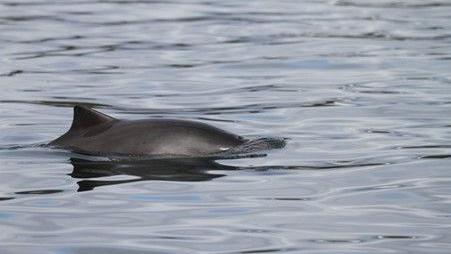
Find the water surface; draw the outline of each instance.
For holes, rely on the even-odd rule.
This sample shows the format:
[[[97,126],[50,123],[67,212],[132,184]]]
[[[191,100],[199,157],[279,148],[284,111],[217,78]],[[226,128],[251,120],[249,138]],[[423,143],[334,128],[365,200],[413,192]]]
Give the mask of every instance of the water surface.
[[[114,1],[95,1],[5,0],[0,2],[0,200],[0,253],[5,254],[28,253],[75,254],[90,253],[449,253],[451,249],[451,4],[447,1],[370,0],[264,1]],[[289,138],[286,148],[268,152],[267,156],[205,162],[158,161],[151,164],[117,163],[90,160],[69,152],[38,146],[55,138],[67,130],[72,119],[72,106],[78,102],[119,118],[130,119],[161,117],[198,120],[250,138],[272,136]]]

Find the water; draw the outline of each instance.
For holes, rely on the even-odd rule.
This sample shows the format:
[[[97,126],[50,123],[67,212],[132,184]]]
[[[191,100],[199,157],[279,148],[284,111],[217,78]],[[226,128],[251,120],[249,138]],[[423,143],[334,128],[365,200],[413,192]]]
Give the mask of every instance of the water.
[[[32,253],[318,253],[449,253],[451,249],[451,143],[451,5],[449,1],[368,0],[308,1],[98,1],[5,0],[0,2],[0,201],[0,250],[1,254]],[[89,160],[64,150],[55,150],[38,146],[62,134],[69,127],[74,103],[83,103],[119,118],[134,119],[161,117],[199,120],[250,138],[272,136],[289,138],[286,148],[271,151],[264,157],[220,160],[206,164],[176,161],[158,161],[151,165]]]

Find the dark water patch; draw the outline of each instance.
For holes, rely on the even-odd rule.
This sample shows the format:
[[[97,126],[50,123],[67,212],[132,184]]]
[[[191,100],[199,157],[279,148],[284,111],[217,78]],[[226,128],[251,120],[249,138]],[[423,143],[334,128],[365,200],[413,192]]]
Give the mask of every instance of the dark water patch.
[[[38,44],[44,44],[49,42],[62,41],[74,41],[84,39],[87,37],[80,35],[74,35],[72,36],[65,36],[59,37],[57,36],[40,38],[36,39],[22,40],[4,40],[7,42],[14,43],[33,44],[33,45]]]
[[[8,72],[0,75],[0,76],[7,77],[11,77],[21,74],[19,75],[26,74],[49,74],[53,72],[47,71],[29,70],[15,70]]]
[[[0,201],[6,201],[14,199],[14,197],[0,197]]]
[[[451,154],[434,154],[432,155],[428,155],[420,156],[419,159],[446,159],[451,158]]]
[[[168,65],[168,67],[175,68],[192,68],[197,66],[199,65],[191,64],[172,64]]]
[[[18,74],[21,74],[25,71],[21,70],[15,70],[11,71],[7,73],[0,74],[0,76],[5,76],[10,77],[14,76]]]
[[[0,21],[1,20],[16,22],[36,21],[45,21],[43,20],[52,21],[65,21],[64,19],[56,17],[56,16],[36,15],[22,15],[20,16],[6,16],[0,17]]]
[[[276,84],[271,84],[267,85],[251,86],[239,88],[233,90],[233,92],[271,92],[269,91],[278,92],[299,92],[301,91],[295,88],[289,89],[288,90],[285,86]],[[334,103],[333,101],[327,101],[323,103],[321,104],[327,104]]]
[[[264,234],[268,234],[277,233],[280,231],[273,229],[275,230],[271,230],[262,228],[239,228],[233,231],[237,232],[248,233],[254,234],[252,233]]]
[[[375,238],[380,239],[406,239],[410,240],[415,239],[420,239],[425,237],[419,236],[402,235],[377,235],[379,236],[375,236]]]
[[[412,2],[404,1],[382,1],[378,2],[368,1],[360,1],[340,0],[336,0],[333,4],[340,6],[365,7],[382,8],[417,8],[440,7],[447,7],[451,6],[451,3],[443,1],[430,1],[429,3],[425,3],[422,1],[410,1]]]
[[[370,134],[379,134],[396,137],[424,137],[424,135],[410,132],[404,131],[387,130],[375,129],[363,129],[362,132]]]
[[[314,103],[306,104],[305,104],[300,107],[324,107],[335,106],[339,105],[336,103],[339,101],[330,100],[326,100],[326,101]]]
[[[451,38],[451,34],[438,35],[432,36],[405,36],[393,34],[389,34],[381,32],[368,32],[370,33],[354,34],[326,34],[328,35],[322,34],[314,34],[306,35],[306,37],[319,38],[332,38],[355,39],[381,39],[385,40],[404,41],[408,40],[411,41],[434,40],[434,41],[439,40],[445,40]]]
[[[68,15],[81,16],[87,16],[94,15],[95,13],[91,11],[63,11],[65,12],[61,12]]]
[[[248,254],[267,253],[279,253],[283,252],[284,253],[288,253],[302,250],[301,248],[291,247],[282,247],[280,248],[272,248],[254,249],[249,250],[234,252],[225,252],[228,254],[233,254],[231,253],[239,254],[237,253],[244,254]]]
[[[45,189],[41,190],[33,190],[25,191],[15,192],[15,194],[24,195],[42,195],[51,194],[60,193],[64,191],[65,190],[49,189]]]
[[[398,149],[434,149],[447,148],[451,148],[451,145],[416,145],[412,146],[402,146],[396,148]]]
[[[324,243],[329,244],[336,244],[353,243],[361,243],[365,242],[364,240],[360,239],[313,239],[308,241],[311,241],[309,242],[324,244]]]
[[[119,69],[119,68],[120,67],[112,65],[114,66],[105,66],[97,68],[83,69],[69,69],[65,70],[55,71],[45,70],[47,71],[39,70],[20,70],[12,71],[8,73],[2,74],[0,75],[7,76],[14,76],[18,74],[52,74],[59,73],[63,72],[67,74],[77,74],[81,75],[90,74],[109,74],[107,75],[116,74],[121,74],[121,72],[119,71],[112,71]]]
[[[362,130],[367,133],[378,134],[392,134],[392,131],[385,130],[381,130],[367,129]]]
[[[56,49],[34,52],[24,52],[17,55],[26,55],[24,56],[19,56],[14,58],[17,60],[27,60],[43,58],[50,57],[59,57],[70,56],[79,57],[97,54],[107,52],[114,51],[118,48],[113,45],[104,45],[106,46],[97,47],[93,49],[89,48],[85,48],[81,49],[74,46],[65,46],[60,49]],[[90,70],[83,70],[77,72],[75,69],[74,73],[83,72],[93,73],[96,74],[96,72],[90,72]],[[45,73],[51,73],[50,71]]]
[[[73,101],[67,101],[45,100],[39,100],[35,101],[31,100],[24,101],[18,100],[0,100],[0,103],[13,104],[23,104],[38,105],[42,105],[60,107],[68,107],[72,108],[76,105],[84,105],[89,107],[104,108],[108,108],[112,106],[110,106],[106,104],[96,103],[81,100]],[[71,97],[66,97],[69,98]]]
[[[261,198],[264,200],[268,200],[285,201],[310,201],[314,200],[314,198],[308,197],[276,197],[270,197],[266,198]]]
[[[424,239],[424,237],[422,236],[406,235],[373,235],[369,236],[362,236],[359,238],[351,238],[341,239],[337,238],[333,239],[314,239],[308,240],[308,241],[316,243],[327,244],[333,244],[354,243],[368,243],[376,241],[393,240],[413,240]]]
[[[119,43],[115,44],[115,49],[120,50],[132,50],[130,51],[139,50],[156,50],[154,51],[163,50],[170,50],[185,51],[191,49],[189,48],[197,47],[203,45],[208,45],[208,43],[193,44],[187,43],[161,43],[149,41],[126,41]],[[129,68],[132,69],[137,67],[130,66]]]

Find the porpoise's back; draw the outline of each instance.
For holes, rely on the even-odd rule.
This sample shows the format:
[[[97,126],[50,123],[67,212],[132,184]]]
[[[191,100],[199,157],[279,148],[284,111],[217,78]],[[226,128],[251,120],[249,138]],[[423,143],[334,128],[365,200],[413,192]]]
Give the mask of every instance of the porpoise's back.
[[[51,145],[66,148],[82,153],[107,155],[109,154],[132,155],[170,155],[193,156],[201,156],[221,152],[242,144],[247,141],[239,136],[209,125],[203,123],[191,121],[170,119],[155,119],[130,121],[124,120],[119,120],[89,108],[81,106],[75,106],[73,123],[69,131],[60,137],[49,143]]]

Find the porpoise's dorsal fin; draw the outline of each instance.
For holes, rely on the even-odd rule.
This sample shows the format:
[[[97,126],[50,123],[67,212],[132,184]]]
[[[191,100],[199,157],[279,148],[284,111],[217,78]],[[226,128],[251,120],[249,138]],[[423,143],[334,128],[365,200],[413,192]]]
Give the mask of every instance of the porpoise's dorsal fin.
[[[85,129],[89,127],[108,122],[113,121],[117,120],[116,119],[107,115],[92,109],[85,106],[76,105],[74,108],[74,115],[72,124],[69,131],[73,131]]]

